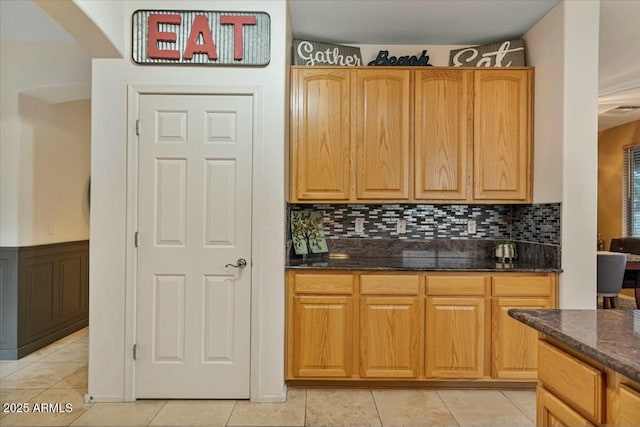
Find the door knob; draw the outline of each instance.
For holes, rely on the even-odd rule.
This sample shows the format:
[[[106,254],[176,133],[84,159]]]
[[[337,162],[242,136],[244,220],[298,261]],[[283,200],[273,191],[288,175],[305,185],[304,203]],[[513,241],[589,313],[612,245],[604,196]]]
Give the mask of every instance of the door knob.
[[[239,258],[236,263],[237,264],[226,264],[225,267],[231,267],[243,269],[244,268],[247,266],[247,262],[246,259],[242,258]]]

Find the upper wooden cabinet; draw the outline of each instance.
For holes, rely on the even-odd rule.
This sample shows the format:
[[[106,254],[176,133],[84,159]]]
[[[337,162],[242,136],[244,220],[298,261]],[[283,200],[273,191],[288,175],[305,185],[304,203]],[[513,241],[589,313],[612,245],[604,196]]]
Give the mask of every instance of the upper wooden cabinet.
[[[472,96],[473,71],[453,70],[426,70],[415,72],[414,92],[415,98],[414,143],[415,141],[414,170],[414,195],[416,200],[467,200],[469,179],[468,166],[473,135],[471,102]]]
[[[355,109],[356,113],[356,199],[380,199],[407,200],[409,196],[409,143],[410,115],[409,111],[410,101],[410,71],[406,70],[359,70],[355,71],[356,83]]]
[[[473,178],[474,186],[474,199],[483,200],[515,200],[526,201],[531,198],[531,88],[531,70],[481,70],[474,72],[474,170]]]
[[[290,202],[332,201],[337,202],[478,202],[482,203],[501,202],[525,203],[531,201],[532,69],[527,69],[387,68],[316,68],[292,67],[291,191]]]
[[[291,190],[293,199],[302,201],[325,200],[345,201],[350,199],[351,171],[350,160],[351,140],[351,72],[346,69],[309,68],[309,69],[292,69],[292,140],[291,163]]]

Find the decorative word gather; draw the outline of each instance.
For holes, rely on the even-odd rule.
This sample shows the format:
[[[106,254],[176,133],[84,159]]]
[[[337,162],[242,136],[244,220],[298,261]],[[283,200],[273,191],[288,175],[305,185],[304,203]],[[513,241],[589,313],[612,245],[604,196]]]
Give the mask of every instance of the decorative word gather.
[[[328,48],[325,50],[314,51],[314,46],[309,41],[301,41],[297,48],[297,55],[303,60],[305,65],[313,66],[317,64],[322,64],[346,66],[357,66],[361,65],[361,61],[357,54],[350,55],[348,54],[342,54],[339,47]]]

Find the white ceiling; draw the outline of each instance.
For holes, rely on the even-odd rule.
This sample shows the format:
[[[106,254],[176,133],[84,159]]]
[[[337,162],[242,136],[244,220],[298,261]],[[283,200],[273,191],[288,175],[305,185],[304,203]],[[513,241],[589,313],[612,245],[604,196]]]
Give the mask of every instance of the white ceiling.
[[[294,37],[313,40],[363,44],[377,44],[474,45],[519,38],[557,4],[560,0],[289,0]]]
[[[601,2],[600,21],[599,78],[599,130],[603,130],[636,120],[640,120],[640,109],[619,115],[614,111],[607,113],[618,106],[636,105],[640,107],[640,0],[603,0]]]
[[[560,0],[289,0],[294,37],[323,41],[358,44],[441,45],[471,45],[488,43],[520,37],[557,4]],[[599,129],[602,130],[640,119],[640,111],[623,114],[611,114],[605,112],[621,105],[640,105],[640,0],[601,0],[599,65]],[[71,37],[56,23],[30,0],[0,0],[0,39],[30,41],[72,41]],[[214,2],[203,2],[203,8],[211,8]]]

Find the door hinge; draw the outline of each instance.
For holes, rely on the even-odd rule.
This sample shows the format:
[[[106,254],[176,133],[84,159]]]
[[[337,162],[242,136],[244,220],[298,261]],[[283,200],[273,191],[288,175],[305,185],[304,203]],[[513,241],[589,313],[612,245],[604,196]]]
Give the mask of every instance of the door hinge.
[[[140,120],[136,120],[135,127],[136,135],[140,136]]]
[[[136,231],[134,237],[134,242],[136,249],[139,245],[139,233],[140,232]]]
[[[137,344],[134,344],[133,347],[133,359],[136,360],[137,360]]]

